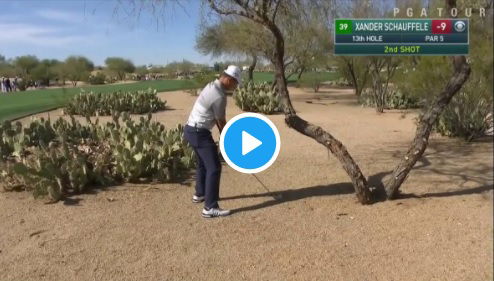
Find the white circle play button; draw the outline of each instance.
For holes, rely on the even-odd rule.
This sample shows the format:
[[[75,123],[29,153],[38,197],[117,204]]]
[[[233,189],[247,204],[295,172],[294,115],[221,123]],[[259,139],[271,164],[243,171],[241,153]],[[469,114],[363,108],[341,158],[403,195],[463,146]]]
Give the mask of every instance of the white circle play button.
[[[273,164],[279,154],[280,146],[280,135],[275,125],[266,117],[260,114],[254,113],[244,113],[236,116],[227,123],[221,134],[220,141],[220,149],[224,159],[229,166],[238,171],[244,173],[257,173],[266,169]]]

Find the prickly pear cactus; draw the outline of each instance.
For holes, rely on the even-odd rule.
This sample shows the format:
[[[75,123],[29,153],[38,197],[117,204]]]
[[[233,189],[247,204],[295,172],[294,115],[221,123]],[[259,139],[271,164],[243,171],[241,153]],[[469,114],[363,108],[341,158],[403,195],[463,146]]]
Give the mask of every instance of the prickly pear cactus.
[[[165,182],[177,179],[183,175],[183,172],[193,167],[194,162],[188,160],[193,158],[192,150],[183,139],[183,129],[181,126],[167,131],[163,125],[156,122],[152,122],[149,114],[148,119],[141,117],[139,123],[130,119],[130,117],[124,114],[121,121],[126,125],[119,128],[112,128],[110,131],[110,145],[116,149],[112,150],[116,165],[115,169],[117,178],[132,182],[141,181],[144,179]]]
[[[142,114],[164,110],[166,107],[166,101],[161,101],[157,95],[157,90],[152,89],[129,92],[115,92],[104,94],[91,92],[87,93],[83,91],[69,102],[64,109],[64,113],[71,115],[108,116],[112,115],[112,112],[128,112],[132,114]]]
[[[193,151],[183,139],[183,127],[180,125],[173,129],[166,130],[162,124],[151,121],[151,113],[137,121],[131,120],[129,113],[112,112],[113,121],[100,126],[99,121],[81,123],[71,116],[70,121],[60,117],[53,123],[49,120],[34,120],[24,128],[21,123],[13,124],[6,122],[0,126],[0,183],[6,191],[22,189],[32,192],[35,197],[47,197],[52,202],[59,201],[65,194],[80,193],[93,186],[102,186],[124,182],[138,182],[147,181],[166,182],[178,179],[185,175],[194,165]]]
[[[233,97],[237,106],[244,111],[255,112],[259,112],[265,114],[271,114],[281,111],[281,106],[280,99],[274,90],[271,90],[271,85],[265,82],[256,84],[251,81],[244,86],[237,89],[234,93]]]

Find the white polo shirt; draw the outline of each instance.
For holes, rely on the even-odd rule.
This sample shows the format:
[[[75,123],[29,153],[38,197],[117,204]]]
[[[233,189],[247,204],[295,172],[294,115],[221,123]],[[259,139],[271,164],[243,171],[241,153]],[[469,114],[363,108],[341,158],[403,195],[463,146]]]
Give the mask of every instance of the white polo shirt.
[[[218,79],[204,87],[196,101],[190,114],[187,123],[189,126],[211,130],[216,125],[215,120],[225,119],[226,105],[227,100],[226,97],[225,90]]]

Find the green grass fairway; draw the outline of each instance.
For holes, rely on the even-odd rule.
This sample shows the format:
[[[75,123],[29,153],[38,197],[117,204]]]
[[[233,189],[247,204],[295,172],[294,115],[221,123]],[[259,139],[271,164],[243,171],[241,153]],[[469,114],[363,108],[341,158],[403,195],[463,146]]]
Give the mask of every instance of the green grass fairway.
[[[302,74],[301,80],[306,80],[317,79],[321,81],[332,81],[337,79],[340,77],[338,73],[334,72],[307,72]],[[294,77],[294,82],[296,81]]]
[[[272,82],[274,78],[274,73],[270,72],[254,72],[254,81],[259,82]],[[294,75],[288,80],[289,84],[291,82],[295,82],[296,80],[296,75]]]
[[[147,81],[125,84],[118,84],[91,86],[74,88],[70,87],[65,88],[36,90],[21,92],[17,92],[10,94],[0,93],[0,121],[15,119],[24,116],[56,108],[61,107],[75,95],[80,93],[81,89],[88,91],[107,93],[121,90],[130,91],[152,88],[156,89],[160,92],[165,91],[169,91],[192,88],[193,84],[190,80],[155,80],[153,81]]]
[[[274,73],[268,72],[254,72],[254,81],[257,82],[269,82],[273,81],[274,77]],[[247,77],[246,75],[245,77]]]
[[[33,90],[8,94],[0,93],[0,121],[16,119],[24,116],[62,107],[75,95],[80,93],[81,89],[88,91],[107,93],[121,90],[124,91],[132,91],[153,88],[160,92],[187,89],[194,87],[194,82],[190,80],[155,80],[153,81],[147,81],[125,84],[117,84],[77,87],[75,88],[71,87],[52,89]],[[254,72],[254,80],[257,82],[272,82],[274,74],[269,72]],[[336,78],[335,73],[325,72],[319,73],[309,72],[302,75],[309,77],[313,75],[322,75],[328,78],[328,80],[332,80]],[[288,82],[292,83],[296,82],[296,75],[293,75]]]

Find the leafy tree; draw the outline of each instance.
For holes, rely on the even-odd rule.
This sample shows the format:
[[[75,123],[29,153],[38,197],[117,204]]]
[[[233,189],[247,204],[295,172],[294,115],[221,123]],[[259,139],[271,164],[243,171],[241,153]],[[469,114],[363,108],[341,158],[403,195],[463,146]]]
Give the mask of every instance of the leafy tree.
[[[0,77],[6,76],[7,77],[12,77],[16,75],[16,72],[14,68],[4,56],[0,55]]]
[[[80,56],[71,56],[66,59],[63,68],[57,71],[64,71],[64,78],[65,78],[71,81],[73,86],[76,87],[78,81],[87,81],[89,77],[90,73],[94,68],[94,64],[88,59],[84,57]]]
[[[39,64],[39,60],[36,56],[28,55],[26,56],[22,56],[15,58],[14,62],[13,63],[14,66],[22,78],[27,79],[30,75],[33,69]]]
[[[60,81],[61,82],[62,86],[65,86],[66,81],[68,78],[68,74],[67,67],[65,62],[63,62],[59,64],[53,66],[52,69],[55,74],[55,78],[60,85]]]
[[[57,75],[56,68],[61,62],[57,60],[53,60],[45,59],[40,62],[32,71],[32,73],[31,77],[33,80],[37,80],[41,81],[43,85],[49,86],[50,84],[50,80],[56,79]]]
[[[117,57],[110,57],[105,60],[106,67],[107,65],[108,70],[116,74],[119,80],[124,80],[125,78],[126,73],[130,73],[134,72],[135,68],[134,64],[129,60]]]

